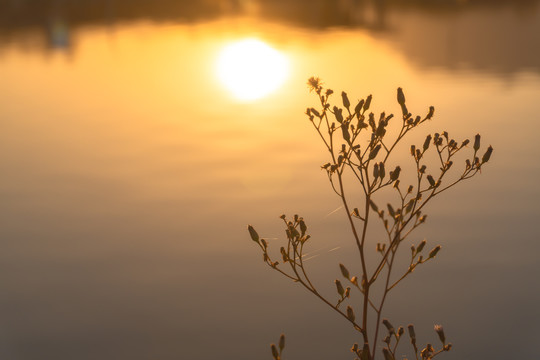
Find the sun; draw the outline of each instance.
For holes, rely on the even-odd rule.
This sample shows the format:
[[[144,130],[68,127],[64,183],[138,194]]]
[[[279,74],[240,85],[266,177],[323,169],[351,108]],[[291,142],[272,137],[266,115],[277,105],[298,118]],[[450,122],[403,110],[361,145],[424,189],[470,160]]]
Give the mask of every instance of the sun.
[[[222,49],[218,57],[216,67],[218,77],[221,83],[238,99],[242,101],[252,101],[263,97],[275,91],[284,83],[288,76],[289,72],[289,62],[286,56],[264,42],[257,39],[244,39],[227,45]]]

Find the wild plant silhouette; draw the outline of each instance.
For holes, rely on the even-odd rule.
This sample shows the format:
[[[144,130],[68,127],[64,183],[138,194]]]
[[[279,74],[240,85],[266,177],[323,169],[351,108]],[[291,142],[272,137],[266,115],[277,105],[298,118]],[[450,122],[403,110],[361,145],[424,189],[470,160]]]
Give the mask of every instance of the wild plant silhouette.
[[[360,269],[358,274],[353,274],[345,264],[339,264],[340,272],[345,281],[335,280],[336,298],[326,297],[317,289],[304,265],[304,247],[310,238],[305,220],[297,215],[290,218],[282,214],[288,244],[280,248],[281,264],[269,251],[269,241],[259,236],[253,226],[247,226],[251,238],[261,249],[265,263],[284,276],[300,284],[350,324],[360,337],[360,344],[354,343],[351,349],[357,360],[373,360],[377,358],[376,348],[381,339],[384,344],[382,351],[385,360],[393,360],[397,357],[396,350],[405,333],[404,327],[395,328],[383,315],[384,306],[392,290],[422,264],[433,260],[442,247],[438,245],[428,251],[426,239],[410,247],[410,262],[406,268],[395,268],[397,254],[402,252],[405,239],[426,221],[425,206],[443,192],[476,175],[489,160],[494,149],[490,146],[480,155],[480,135],[475,136],[472,145],[468,139],[459,142],[451,138],[446,131],[427,135],[422,144],[410,146],[412,177],[403,178],[401,165],[389,165],[398,146],[409,133],[434,117],[434,108],[430,107],[425,116],[413,116],[408,110],[402,88],[397,89],[397,101],[401,109],[400,120],[383,112],[376,118],[373,112],[369,112],[372,96],[362,99],[353,108],[346,92],[341,93],[342,107],[331,105],[330,100],[334,92],[330,89],[324,89],[319,78],[313,77],[308,80],[308,87],[318,95],[320,109],[308,108],[306,114],[329,154],[329,160],[321,167],[327,175],[333,191],[340,197],[360,259],[354,267]],[[407,331],[416,359],[428,360],[451,349],[452,345],[447,342],[442,326],[434,326],[442,345],[437,348],[430,344],[419,347],[413,324],[408,324]],[[376,221],[381,226],[385,239],[377,243],[375,249],[367,248],[368,227]],[[278,346],[271,344],[272,357],[276,360],[281,360],[286,338],[282,334]],[[389,189],[395,200],[391,203],[381,204],[381,195],[384,189]],[[361,199],[350,197],[351,179],[362,195]],[[464,165],[454,164],[454,160],[462,160]],[[388,132],[390,124],[398,128]]]

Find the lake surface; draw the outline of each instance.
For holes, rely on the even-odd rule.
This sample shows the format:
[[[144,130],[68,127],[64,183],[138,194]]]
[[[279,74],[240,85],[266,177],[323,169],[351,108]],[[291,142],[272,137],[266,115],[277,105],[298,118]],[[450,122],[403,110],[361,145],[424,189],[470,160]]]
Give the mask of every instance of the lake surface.
[[[308,263],[323,292],[332,296],[339,263],[355,264],[355,247],[338,200],[321,169],[328,156],[303,112],[318,100],[305,83],[310,76],[318,76],[338,95],[344,89],[354,101],[373,93],[373,110],[399,113],[395,88],[403,86],[411,112],[422,115],[431,104],[436,107],[436,118],[419,130],[421,139],[429,132],[447,130],[459,140],[481,132],[484,146],[495,147],[492,159],[479,176],[445,194],[428,209],[429,221],[408,241],[444,246],[435,262],[424,265],[394,293],[385,313],[395,326],[414,322],[421,342],[438,343],[432,325],[443,324],[453,350],[440,359],[537,359],[540,315],[540,240],[538,235],[540,159],[540,3],[536,1],[452,2],[444,3],[382,1],[203,1],[193,4],[181,1],[35,1],[0,1],[0,358],[14,360],[270,359],[269,344],[287,333],[286,359],[351,359],[350,345],[358,340],[353,330],[310,294],[266,267],[245,228],[249,222],[276,248],[284,236],[279,214],[302,214],[311,228],[313,257]],[[218,71],[224,50],[247,39],[263,44],[270,52],[254,62],[265,65],[245,80],[250,88],[234,92]],[[246,93],[263,93],[255,99],[241,95]],[[281,71],[273,65],[283,60]]]

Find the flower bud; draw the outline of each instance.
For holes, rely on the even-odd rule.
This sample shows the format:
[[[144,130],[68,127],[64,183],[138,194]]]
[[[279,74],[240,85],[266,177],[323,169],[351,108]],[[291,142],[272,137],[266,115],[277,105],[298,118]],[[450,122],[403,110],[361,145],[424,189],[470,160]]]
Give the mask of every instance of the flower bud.
[[[369,109],[371,102],[372,99],[372,95],[369,95],[366,99],[366,100],[363,106],[363,110],[365,111]]]
[[[281,334],[279,342],[279,346],[280,352],[284,349],[285,345],[285,335],[283,334]]]
[[[259,243],[259,236],[257,232],[255,230],[251,225],[248,225],[248,230],[252,240],[258,243]]]
[[[427,240],[422,240],[422,241],[418,246],[416,252],[417,254],[421,252],[425,246],[427,242],[425,241]]]
[[[408,327],[408,332],[411,339],[411,343],[415,344],[416,340],[415,330],[413,324],[409,324]]]
[[[342,100],[344,107],[348,109],[350,106],[350,102],[346,93],[343,90],[342,94],[341,92]]]
[[[398,88],[397,93],[397,100],[400,105],[402,109],[402,113],[404,117],[407,116],[408,112],[407,108],[405,104],[405,97],[402,88]]]
[[[435,324],[434,329],[439,337],[440,340],[444,347],[446,341],[444,331],[442,325],[436,325]]]
[[[364,104],[364,100],[363,99],[359,101],[355,108],[355,110],[354,108],[356,114],[359,114]]]
[[[426,151],[429,147],[432,137],[431,135],[428,135],[425,140],[424,144],[423,145],[423,150]]]
[[[381,144],[378,144],[377,146],[370,151],[369,156],[369,160],[370,160],[374,159],[377,155],[381,147]]]
[[[341,272],[344,278],[350,279],[350,274],[348,270],[344,265],[340,263],[339,265],[340,267]]]
[[[385,176],[385,167],[383,162],[380,162],[379,165],[379,175],[382,180]]]
[[[370,198],[370,207],[371,207],[373,211],[377,212],[379,211],[377,206]]]
[[[305,235],[305,234],[307,230],[307,226],[303,220],[304,219],[300,219],[299,224],[301,230],[301,234],[302,236]]]
[[[433,117],[434,113],[435,110],[433,106],[430,106],[429,111],[426,117],[427,119],[431,119]]]
[[[340,281],[336,279],[335,282],[338,294],[342,297],[343,297],[344,293],[344,289]]]
[[[441,247],[439,244],[438,247],[437,245],[434,249],[433,248],[429,254],[429,258],[431,258],[435,257],[438,252],[440,251]]]
[[[373,175],[376,180],[379,176],[379,165],[377,162],[374,166]]]
[[[349,306],[347,306],[347,317],[350,321],[354,322],[355,320],[355,315],[353,309]]]
[[[279,360],[280,358],[278,350],[275,344],[271,344],[271,349],[272,355],[275,360]]]
[[[391,353],[388,348],[383,348],[383,353],[385,360],[395,360],[394,356]]]
[[[401,87],[400,86],[397,90],[397,100],[400,105],[406,104],[405,103],[405,97],[403,91]]]
[[[368,118],[368,122],[373,131],[376,131],[376,127],[374,118],[374,114],[372,113],[370,113]]]
[[[401,166],[395,166],[397,167],[393,170],[395,171],[390,172],[390,179],[393,181],[397,180],[399,177],[401,168],[399,167]]]
[[[484,163],[488,162],[491,156],[493,150],[492,146],[489,146],[486,152],[483,156],[482,159],[482,163]]]
[[[335,106],[333,108],[334,115],[339,123],[342,123],[343,121],[342,109]]]
[[[474,143],[473,148],[475,152],[479,150],[480,146],[480,138],[481,138],[479,134],[478,133],[475,137],[475,139]]]
[[[391,204],[388,203],[387,206],[388,210],[390,215],[394,218],[396,213]]]
[[[387,319],[383,319],[383,323],[388,330],[390,334],[395,334],[395,332],[394,328],[391,324]]]
[[[431,187],[434,187],[436,183],[435,182],[434,178],[430,175],[429,176],[428,174],[427,179]]]

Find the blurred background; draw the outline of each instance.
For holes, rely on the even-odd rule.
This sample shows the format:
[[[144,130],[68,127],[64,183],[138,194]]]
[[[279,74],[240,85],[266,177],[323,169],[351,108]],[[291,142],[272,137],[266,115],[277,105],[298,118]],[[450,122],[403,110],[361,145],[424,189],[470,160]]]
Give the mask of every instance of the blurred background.
[[[395,88],[404,87],[410,112],[421,115],[433,104],[437,116],[420,130],[418,137],[403,140],[407,146],[431,132],[447,130],[458,140],[481,133],[484,148],[490,144],[495,148],[492,159],[479,176],[443,195],[428,209],[429,221],[407,241],[444,246],[434,262],[421,267],[392,294],[385,316],[396,326],[414,322],[420,342],[438,343],[433,324],[442,324],[454,348],[440,359],[537,359],[540,312],[538,211],[540,80],[540,0],[477,0],[212,0],[192,1],[166,0],[0,0],[0,358],[14,360],[271,359],[269,344],[286,332],[285,359],[352,359],[351,344],[359,340],[353,329],[305,290],[267,268],[245,228],[251,222],[276,250],[285,236],[279,215],[299,213],[307,220],[312,236],[308,266],[322,292],[332,298],[340,262],[357,271],[355,248],[339,202],[320,167],[327,155],[303,112],[318,102],[305,83],[310,76],[319,76],[328,88],[347,91],[353,102],[373,93],[372,110],[399,113]],[[403,356],[411,356],[406,343],[401,348]],[[409,156],[394,159],[404,165]]]

